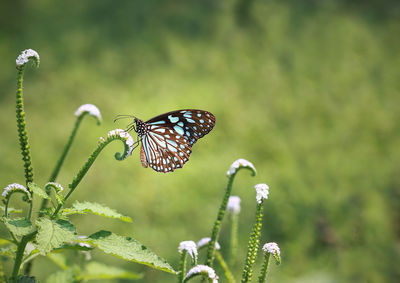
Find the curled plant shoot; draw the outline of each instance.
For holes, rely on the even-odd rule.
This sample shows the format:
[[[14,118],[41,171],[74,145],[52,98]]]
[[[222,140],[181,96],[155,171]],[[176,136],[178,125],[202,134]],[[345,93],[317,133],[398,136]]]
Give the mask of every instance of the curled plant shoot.
[[[180,273],[178,276],[178,282],[182,282],[183,280],[183,276],[185,275],[186,271],[186,261],[187,255],[190,255],[194,264],[197,265],[197,261],[198,253],[196,243],[192,241],[184,241],[182,242],[181,242],[178,248],[178,252],[181,254],[180,267]]]
[[[25,175],[26,185],[31,182],[33,182],[33,170],[31,161],[30,148],[27,135],[25,114],[24,110],[23,93],[23,77],[26,64],[31,60],[36,67],[38,67],[40,62],[40,58],[38,53],[31,49],[27,49],[22,52],[16,59],[16,65],[18,72],[17,82],[16,101],[16,118],[19,141],[22,157],[24,164]],[[32,203],[31,201],[28,215],[28,219],[30,219],[32,210]]]
[[[14,193],[18,192],[24,194],[23,200],[26,202],[31,203],[32,199],[31,192],[22,185],[15,183],[13,183],[4,188],[2,195],[4,197],[3,201],[5,205],[4,213],[4,217],[8,218],[9,217],[8,212],[8,208],[11,197]]]
[[[278,244],[274,242],[270,242],[265,244],[262,249],[264,253],[264,261],[260,274],[259,279],[259,283],[263,283],[266,282],[266,276],[268,272],[268,270],[270,255],[272,254],[276,261],[276,265],[281,263],[280,250]]]

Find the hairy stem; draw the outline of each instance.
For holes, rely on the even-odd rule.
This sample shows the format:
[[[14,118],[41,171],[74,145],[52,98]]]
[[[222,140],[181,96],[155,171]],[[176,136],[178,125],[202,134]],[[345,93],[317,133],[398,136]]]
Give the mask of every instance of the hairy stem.
[[[178,282],[183,282],[184,277],[186,273],[186,258],[187,252],[184,250],[183,250],[181,255],[180,266],[180,271],[181,271],[178,276]]]
[[[22,262],[22,260],[27,243],[33,239],[37,232],[37,230],[36,230],[31,233],[27,235],[23,236],[18,246],[18,247],[14,264],[11,280],[11,282],[17,282],[18,273]]]
[[[265,256],[264,262],[260,273],[259,279],[259,283],[263,283],[266,282],[266,276],[268,271],[268,267],[269,263],[270,253],[267,252]]]
[[[237,249],[238,245],[238,215],[240,214],[234,212],[230,214],[231,223],[230,240],[229,262],[231,266],[231,267],[235,264],[236,260]]]
[[[212,267],[215,251],[215,243],[217,242],[219,234],[221,223],[225,214],[228,201],[229,198],[231,194],[233,181],[236,174],[232,174],[234,175],[230,176],[228,182],[225,194],[222,202],[218,212],[217,218],[215,222],[212,230],[211,239],[208,245],[206,263],[208,266]]]
[[[83,115],[78,116],[68,141],[50,177],[48,182],[54,182],[56,179],[62,166],[67,154],[68,153],[71,146],[75,137],[80,124],[82,120],[86,113],[81,114]],[[47,207],[48,201],[48,199],[42,199],[42,204],[41,202],[40,210],[42,210]],[[46,193],[50,194],[50,188],[46,187]]]
[[[249,239],[247,256],[246,257],[245,265],[242,276],[242,282],[250,282],[251,280],[252,274],[253,272],[252,267],[255,262],[256,257],[257,255],[259,243],[259,239],[261,234],[262,221],[263,213],[263,202],[262,202],[257,205],[257,206],[255,223]]]
[[[31,163],[30,148],[27,135],[26,126],[24,107],[23,98],[23,77],[25,65],[21,65],[18,69],[17,89],[16,96],[16,118],[19,141],[20,146],[22,155],[22,159],[24,163],[26,186],[29,191],[28,184],[33,182],[33,169]],[[31,216],[32,206],[30,205],[29,213],[28,214],[28,219]]]
[[[219,263],[223,270],[228,283],[235,283],[235,279],[234,279],[233,275],[229,269],[227,264],[225,260],[223,258],[221,252],[217,251],[216,250],[216,254],[215,252],[217,262]]]

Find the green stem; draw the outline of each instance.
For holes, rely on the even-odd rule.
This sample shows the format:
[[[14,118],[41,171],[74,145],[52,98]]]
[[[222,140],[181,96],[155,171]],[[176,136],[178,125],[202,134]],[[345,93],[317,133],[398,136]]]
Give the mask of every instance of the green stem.
[[[235,264],[236,260],[237,249],[238,245],[238,215],[240,214],[232,212],[230,215],[231,223],[230,243],[230,254],[229,252],[230,258],[229,260],[231,267]]]
[[[18,246],[18,247],[14,264],[11,280],[11,282],[17,282],[18,273],[21,265],[23,256],[25,249],[26,246],[29,241],[33,239],[37,232],[37,230],[27,235],[23,236]]]
[[[259,283],[263,283],[266,282],[266,274],[267,276],[269,262],[270,254],[268,251],[265,256],[264,262],[260,273],[259,279]]]
[[[23,100],[23,76],[25,65],[23,65],[18,68],[17,90],[16,95],[16,110],[17,126],[21,151],[22,155],[22,159],[24,163],[25,172],[26,186],[33,181],[33,169],[31,165],[30,149],[27,135],[25,117],[24,107]]]
[[[64,199],[64,203],[66,202],[70,195],[71,195],[90,168],[100,153],[111,141],[119,139],[120,140],[124,140],[119,136],[111,136],[106,139],[98,144],[98,146],[93,152],[90,156],[87,161],[75,177],[72,182],[69,186],[70,190],[69,191],[66,195]],[[129,150],[129,146],[124,142],[125,147],[124,152],[121,156],[120,152],[115,154],[115,158],[118,160],[123,160],[127,154]],[[63,204],[58,204],[58,205],[51,217],[54,218],[58,213],[61,208],[62,208]]]
[[[259,239],[261,234],[262,221],[263,213],[263,202],[257,204],[256,216],[256,220],[252,231],[249,239],[247,256],[246,257],[245,265],[242,276],[242,282],[249,282],[251,281],[252,273],[252,267],[255,262],[256,257],[257,255],[259,243]]]
[[[59,173],[61,167],[70,148],[75,137],[80,124],[83,118],[87,112],[86,112],[79,116],[78,116],[68,141],[51,175],[48,182],[54,182],[56,179]]]
[[[48,182],[54,182],[56,179],[63,164],[67,154],[68,153],[71,146],[75,137],[80,124],[83,118],[87,112],[79,116],[78,116],[68,141],[52,173],[50,177]],[[40,208],[41,211],[47,207],[48,201],[47,199],[43,199]],[[46,193],[50,194],[50,188],[46,188]]]
[[[218,262],[222,268],[223,270],[228,283],[235,283],[235,279],[234,279],[233,275],[229,269],[227,264],[223,258],[221,253],[218,251],[217,250],[215,254]]]
[[[184,277],[186,273],[186,258],[187,253],[186,250],[183,250],[181,255],[180,266],[180,271],[178,278],[178,282],[183,282]]]
[[[211,239],[208,245],[206,263],[208,266],[212,267],[215,251],[215,243],[217,242],[219,234],[221,223],[225,214],[228,201],[229,198],[231,194],[233,181],[236,174],[232,174],[229,178],[225,194],[223,200],[219,209],[216,221],[214,222],[214,226],[212,230]]]

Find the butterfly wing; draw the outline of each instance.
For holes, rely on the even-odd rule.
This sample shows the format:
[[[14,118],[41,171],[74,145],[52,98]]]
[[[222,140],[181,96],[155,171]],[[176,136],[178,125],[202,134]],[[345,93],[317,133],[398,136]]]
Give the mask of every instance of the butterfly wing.
[[[213,128],[215,124],[215,116],[211,113],[207,111],[195,109],[187,109],[185,110],[179,110],[166,113],[162,114],[151,119],[146,122],[148,124],[157,125],[165,127],[174,130],[177,134],[182,135],[187,138],[191,146],[192,146],[196,143],[198,139],[204,136],[210,132]]]
[[[142,139],[142,144],[141,148],[143,152],[141,156],[142,165],[145,167],[149,166],[156,171],[165,173],[174,171],[175,169],[180,168],[187,162],[191,153],[191,147],[188,140],[184,137],[176,134],[174,131],[167,128],[157,126],[157,128],[148,132]]]
[[[191,149],[198,139],[202,137],[211,131],[215,124],[215,117],[212,113],[201,110],[189,109],[187,110],[181,110],[164,113],[149,120],[145,123],[149,128],[148,132],[142,137],[141,157],[142,165],[145,167],[149,166],[156,171],[165,173],[174,171],[175,169],[180,168],[187,162],[192,151]]]

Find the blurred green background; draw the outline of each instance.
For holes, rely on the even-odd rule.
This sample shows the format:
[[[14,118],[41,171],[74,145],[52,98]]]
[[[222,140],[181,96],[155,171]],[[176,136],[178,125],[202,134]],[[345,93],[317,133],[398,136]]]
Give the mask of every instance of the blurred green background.
[[[134,218],[132,225],[89,215],[72,218],[80,234],[90,234],[101,229],[112,230],[122,235],[132,236],[177,267],[179,259],[177,247],[181,240],[196,240],[209,235],[227,182],[225,174],[231,163],[238,158],[248,159],[257,167],[258,175],[253,179],[247,171],[239,173],[232,192],[242,198],[239,257],[235,273],[239,280],[255,209],[255,184],[264,182],[270,185],[270,198],[265,205],[265,215],[261,242],[276,241],[281,247],[283,264],[279,267],[272,266],[269,282],[399,282],[400,238],[400,110],[400,5],[398,1],[350,1],[340,0],[310,1],[213,0],[81,1],[2,1],[0,12],[0,52],[2,56],[0,68],[0,185],[4,187],[13,182],[24,183],[15,123],[15,59],[23,49],[32,48],[41,55],[40,69],[26,68],[24,88],[25,106],[36,183],[42,185],[47,181],[74,124],[74,111],[83,103],[97,104],[105,120],[99,128],[91,117],[85,118],[58,180],[65,188],[95,147],[100,136],[115,128],[124,128],[129,121],[112,122],[117,114],[132,114],[146,120],[161,113],[182,108],[205,109],[215,114],[217,121],[215,129],[195,145],[190,162],[175,173],[163,174],[141,167],[137,150],[129,160],[119,162],[114,159],[114,152],[123,150],[121,144],[114,143],[102,153],[71,198],[102,203]],[[93,256],[96,260],[146,274],[142,282],[177,282],[174,276],[94,251]],[[32,273],[42,280],[58,268],[44,258],[35,261]],[[224,252],[229,247],[228,224],[224,223],[220,241]]]

